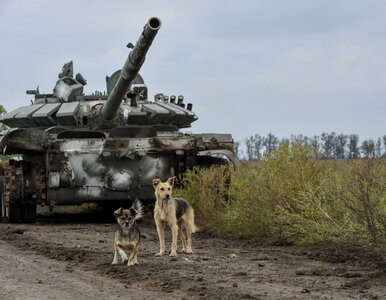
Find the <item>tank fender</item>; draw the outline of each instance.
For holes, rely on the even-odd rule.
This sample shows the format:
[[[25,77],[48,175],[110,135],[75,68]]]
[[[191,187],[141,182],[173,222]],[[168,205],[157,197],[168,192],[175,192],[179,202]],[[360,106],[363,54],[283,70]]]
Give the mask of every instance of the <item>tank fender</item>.
[[[6,153],[7,143],[8,139],[13,135],[13,132],[17,130],[16,128],[14,129],[12,129],[4,135],[0,136],[0,154],[3,155]]]
[[[235,153],[230,150],[222,149],[219,149],[215,150],[208,150],[198,151],[197,154],[199,156],[204,156],[221,155],[225,155],[229,160],[232,164],[235,169],[241,165],[241,163],[240,161],[235,154]]]

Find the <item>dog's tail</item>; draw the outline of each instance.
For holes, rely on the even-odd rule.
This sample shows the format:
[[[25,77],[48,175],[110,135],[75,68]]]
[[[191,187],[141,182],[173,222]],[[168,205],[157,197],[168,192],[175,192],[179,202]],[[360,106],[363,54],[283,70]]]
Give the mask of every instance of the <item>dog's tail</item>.
[[[194,221],[195,219],[195,215],[194,211],[192,207],[189,207],[187,210],[187,224],[192,233],[195,233],[201,231],[201,229],[197,226],[196,226]]]
[[[201,230],[195,223],[194,211],[192,209],[192,216],[193,214],[192,221],[192,233],[196,233],[201,231]]]
[[[197,226],[194,224],[193,223],[192,233],[196,233],[201,231],[201,228]]]

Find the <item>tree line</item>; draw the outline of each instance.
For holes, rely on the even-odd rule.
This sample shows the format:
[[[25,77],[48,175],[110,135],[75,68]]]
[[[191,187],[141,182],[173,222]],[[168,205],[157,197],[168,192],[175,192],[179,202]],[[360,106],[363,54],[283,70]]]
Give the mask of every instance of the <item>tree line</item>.
[[[339,134],[333,132],[329,133],[324,133],[310,137],[302,135],[293,135],[289,138],[280,139],[270,132],[266,137],[256,134],[247,138],[242,141],[235,142],[235,153],[241,160],[248,161],[260,161],[264,156],[272,154],[282,143],[294,144],[300,142],[311,147],[314,151],[316,158],[327,159],[356,159],[365,157],[386,158],[386,135],[375,139],[368,139],[361,142],[357,134]]]

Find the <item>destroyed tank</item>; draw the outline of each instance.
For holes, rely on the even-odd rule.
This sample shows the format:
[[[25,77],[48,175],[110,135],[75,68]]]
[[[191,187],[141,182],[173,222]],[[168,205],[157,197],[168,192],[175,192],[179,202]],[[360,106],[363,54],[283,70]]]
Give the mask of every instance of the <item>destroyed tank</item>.
[[[146,54],[161,25],[161,21],[154,17],[149,19],[134,47],[131,43],[127,47],[132,48],[122,68],[106,78],[107,91],[85,95],[82,91],[87,82],[81,74],[73,75],[73,62],[65,64],[55,86],[52,94],[40,94],[39,89],[26,91],[34,96],[31,105],[21,107],[1,117],[0,121],[11,129],[0,139],[0,154],[9,155],[14,158],[4,162],[0,168],[0,195],[2,220],[6,222],[33,222],[36,217],[36,205],[53,207],[57,205],[79,205],[87,202],[112,203],[140,199],[144,201],[154,199],[152,179],[157,178],[165,179],[171,176],[176,176],[195,166],[206,166],[226,162],[234,164],[238,162],[233,150],[233,141],[230,134],[201,134],[183,133],[179,129],[187,128],[198,119],[192,109],[192,103],[185,105],[183,96],[167,96],[160,93],[156,95],[153,102],[148,99],[147,87],[142,77],[138,73],[145,59]]]

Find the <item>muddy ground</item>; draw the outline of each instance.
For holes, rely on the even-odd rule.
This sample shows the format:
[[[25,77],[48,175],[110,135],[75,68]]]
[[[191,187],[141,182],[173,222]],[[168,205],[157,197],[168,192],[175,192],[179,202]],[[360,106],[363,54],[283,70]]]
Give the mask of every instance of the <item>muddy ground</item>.
[[[140,224],[144,236],[138,258],[140,266],[130,267],[124,265],[112,266],[113,253],[112,249],[115,227],[114,223],[102,223],[82,214],[73,216],[53,214],[49,216],[41,216],[38,222],[32,225],[17,224],[19,225],[0,224],[0,299],[385,299],[386,291],[386,266],[381,256],[365,254],[357,251],[332,250],[312,248],[260,246],[258,241],[243,241],[222,239],[213,237],[204,232],[196,233],[193,241],[194,255],[179,254],[176,258],[153,256],[158,250],[158,242],[154,224]],[[170,230],[166,240],[170,246]]]

